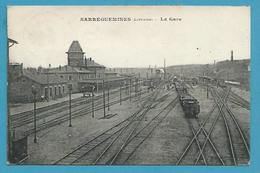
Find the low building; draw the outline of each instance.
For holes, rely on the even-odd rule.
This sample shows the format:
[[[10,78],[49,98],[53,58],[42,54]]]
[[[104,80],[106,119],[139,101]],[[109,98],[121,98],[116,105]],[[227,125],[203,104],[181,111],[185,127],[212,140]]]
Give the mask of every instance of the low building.
[[[68,84],[72,84],[72,93],[76,93],[80,92],[91,91],[94,87],[94,91],[99,91],[103,86],[103,81],[105,81],[106,85],[112,88],[121,85],[121,82],[127,78],[120,76],[115,72],[110,71],[106,70],[105,66],[99,64],[94,61],[93,58],[86,58],[85,53],[82,49],[78,41],[73,41],[68,50],[67,55],[68,65],[64,65],[64,66],[44,68],[40,67],[38,69],[34,68],[30,68],[24,69],[22,64],[9,64],[8,76],[9,80],[9,102],[32,102],[33,96],[31,90],[33,84],[37,90],[37,100],[46,100],[59,98],[64,96],[68,94]]]
[[[19,75],[16,76],[18,77],[9,78],[8,87],[9,94],[8,96],[9,102],[32,102],[34,98],[33,94],[32,93],[32,86],[35,86],[37,92],[36,95],[36,100],[38,101],[42,101],[48,99],[56,99],[62,97],[63,97],[68,94],[67,84],[67,80],[61,79],[58,75],[54,75],[51,77],[49,77],[45,74],[41,73],[35,69],[24,69],[20,71]]]

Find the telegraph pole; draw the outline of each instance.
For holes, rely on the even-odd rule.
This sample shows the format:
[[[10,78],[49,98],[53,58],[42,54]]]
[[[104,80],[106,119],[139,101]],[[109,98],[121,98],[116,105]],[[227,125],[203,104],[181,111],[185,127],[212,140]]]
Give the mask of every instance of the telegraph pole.
[[[164,64],[163,62],[164,65],[163,70],[164,68],[163,72],[164,70],[164,74],[163,78],[166,79],[166,72],[165,61],[165,57],[164,59]]]
[[[121,95],[122,89],[122,82],[120,82],[120,106],[122,103],[122,99],[121,101],[122,98],[121,97],[122,93]]]
[[[105,103],[105,87],[104,89],[105,85],[105,81],[103,79],[103,87],[102,85],[103,93],[103,105],[104,117],[106,116]]]
[[[130,94],[130,103],[131,101],[131,93],[132,81],[130,77],[130,86],[129,90]]]
[[[9,162],[13,162],[13,151],[12,153],[13,148],[12,145],[13,139],[11,135],[11,130],[10,115],[9,102],[8,104],[8,114],[7,121],[8,131],[7,129],[8,133],[7,131],[8,141],[8,160]],[[7,57],[9,61],[9,52],[10,50],[9,51],[10,47],[11,47],[15,44],[18,44],[18,42],[12,39],[8,38],[7,43]],[[12,83],[8,82],[8,85],[10,89],[10,84]],[[9,88],[8,90],[8,97],[9,95]],[[9,44],[10,43],[12,44]]]
[[[108,82],[107,87],[108,85],[107,91],[108,89],[108,95],[107,93],[108,97],[108,100],[107,98],[108,102],[107,106],[108,104],[107,108],[108,106],[108,112],[110,110],[109,101],[110,94],[109,96],[110,92],[109,94],[109,87],[110,87]]]
[[[139,90],[140,94],[139,92],[140,99],[141,98],[142,92],[142,87],[141,89],[142,84],[142,80],[140,78],[139,83]]]
[[[33,113],[34,117],[34,143],[37,143],[36,130],[36,95],[37,93],[36,88],[33,84],[32,87],[32,93],[33,95],[34,109]]]
[[[92,87],[92,118],[94,118],[94,110],[95,112],[94,107],[94,84]]]
[[[69,94],[69,127],[72,127],[71,118],[72,120],[71,109],[71,96],[72,88],[72,84],[68,84]]]
[[[48,103],[50,99],[49,96],[50,98],[50,91],[49,78],[49,72],[51,65],[50,63],[47,70],[47,99]]]
[[[207,99],[209,97],[208,86],[208,82],[207,85]]]

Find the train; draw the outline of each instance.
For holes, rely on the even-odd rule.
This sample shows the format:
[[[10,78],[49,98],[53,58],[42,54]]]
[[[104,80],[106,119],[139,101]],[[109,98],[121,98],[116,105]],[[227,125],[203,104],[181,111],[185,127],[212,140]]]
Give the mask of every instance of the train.
[[[187,118],[198,118],[198,114],[200,113],[200,105],[198,100],[190,94],[188,93],[188,89],[186,85],[183,83],[179,81],[175,81],[177,82],[174,82],[174,85],[179,98],[180,103],[182,107],[184,113]]]

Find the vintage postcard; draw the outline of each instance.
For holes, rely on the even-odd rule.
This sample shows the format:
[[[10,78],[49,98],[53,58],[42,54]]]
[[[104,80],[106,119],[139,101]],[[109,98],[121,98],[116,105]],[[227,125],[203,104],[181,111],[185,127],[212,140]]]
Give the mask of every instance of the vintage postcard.
[[[8,164],[15,165],[160,165],[246,166],[250,165],[250,27],[250,7],[246,6],[7,6],[8,57],[8,113],[7,118]]]

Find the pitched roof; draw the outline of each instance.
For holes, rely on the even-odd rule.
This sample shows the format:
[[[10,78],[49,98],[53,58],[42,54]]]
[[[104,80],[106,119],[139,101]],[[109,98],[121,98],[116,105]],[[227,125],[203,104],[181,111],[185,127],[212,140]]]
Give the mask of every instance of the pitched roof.
[[[73,67],[66,65],[65,66],[55,67],[57,68],[52,68],[48,69],[48,72],[46,73],[93,73],[93,72],[80,67]]]
[[[71,44],[69,48],[68,52],[80,52],[84,53],[78,41],[76,40],[74,40]]]
[[[105,73],[108,74],[117,74],[117,72],[111,71],[109,71],[105,70]]]
[[[46,74],[34,72],[27,70],[23,70],[23,75],[21,76],[24,76],[36,82],[37,83],[42,84],[46,84],[50,83],[48,84],[59,83],[66,83],[67,81],[67,79],[63,79],[59,77],[61,76],[56,75],[52,75],[48,77],[48,75]]]
[[[85,63],[87,67],[100,67],[104,68],[106,67],[97,63],[92,59],[85,59]]]
[[[81,83],[103,83],[103,81],[104,79],[104,82],[108,82],[119,81],[127,79],[124,77],[114,77],[112,78],[102,78],[88,79],[82,80],[78,82]]]

